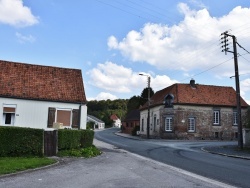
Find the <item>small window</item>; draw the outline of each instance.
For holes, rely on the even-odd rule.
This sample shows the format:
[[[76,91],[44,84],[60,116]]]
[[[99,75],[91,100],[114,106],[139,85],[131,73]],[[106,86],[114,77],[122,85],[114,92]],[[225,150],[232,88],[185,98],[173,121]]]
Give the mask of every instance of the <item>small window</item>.
[[[236,126],[238,125],[238,119],[237,112],[235,110],[233,113],[233,125]]]
[[[5,125],[14,125],[15,116],[16,110],[16,105],[12,104],[4,104],[3,107],[3,121]]]
[[[171,117],[166,117],[165,122],[165,131],[170,132],[172,131],[172,126],[173,118]]]
[[[142,127],[141,125],[141,131],[144,131],[144,119],[142,119],[142,125],[141,123]]]
[[[5,123],[6,125],[10,125],[11,123],[11,113],[6,113],[5,116]]]
[[[189,118],[188,121],[188,132],[195,132],[195,118],[191,117],[193,118]]]
[[[215,125],[219,125],[220,123],[220,111],[218,110],[214,110],[213,113],[213,124]]]
[[[157,130],[156,129],[156,115],[154,115],[153,127],[153,131]]]

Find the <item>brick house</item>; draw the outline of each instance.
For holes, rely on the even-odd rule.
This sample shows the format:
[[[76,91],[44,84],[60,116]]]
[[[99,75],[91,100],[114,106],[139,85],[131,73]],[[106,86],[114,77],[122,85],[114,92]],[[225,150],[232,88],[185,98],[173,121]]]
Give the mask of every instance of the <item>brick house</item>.
[[[228,87],[205,85],[195,84],[195,80],[191,80],[189,84],[174,84],[157,92],[151,97],[150,112],[150,137],[159,137],[169,139],[228,139],[226,140],[236,139],[238,134],[236,103],[236,92],[232,87]],[[147,120],[148,114],[147,103],[140,110],[140,130],[141,136],[146,136],[147,128]],[[249,105],[241,98],[241,103],[242,111],[241,109],[243,128],[245,124],[244,120]]]
[[[5,126],[13,126],[24,127],[39,128],[43,129],[52,127],[59,124],[62,128],[86,129],[87,113],[86,98],[84,88],[81,70],[28,64],[5,61],[0,61],[0,115],[0,125]]]
[[[128,134],[132,134],[133,129],[136,127],[138,127],[138,130],[141,130],[139,129],[140,125],[140,111],[139,109],[135,109],[135,110],[130,111],[126,116],[122,123],[122,132]]]

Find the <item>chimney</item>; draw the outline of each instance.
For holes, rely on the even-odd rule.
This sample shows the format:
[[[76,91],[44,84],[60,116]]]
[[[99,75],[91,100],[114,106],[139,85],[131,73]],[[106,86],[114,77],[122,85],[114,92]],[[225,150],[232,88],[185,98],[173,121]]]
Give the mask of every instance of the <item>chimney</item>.
[[[190,80],[190,85],[192,88],[196,88],[195,84],[195,80],[193,79]]]

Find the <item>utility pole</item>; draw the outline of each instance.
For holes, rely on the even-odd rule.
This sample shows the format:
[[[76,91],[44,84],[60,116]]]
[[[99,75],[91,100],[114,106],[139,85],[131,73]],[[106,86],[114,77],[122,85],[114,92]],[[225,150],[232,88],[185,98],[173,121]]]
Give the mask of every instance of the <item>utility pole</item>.
[[[234,54],[234,60],[235,74],[236,92],[237,110],[238,136],[238,147],[241,149],[243,149],[243,143],[242,128],[241,111],[241,105],[240,88],[239,79],[238,62],[237,49],[236,45],[237,41],[236,37],[234,35],[228,34],[228,31],[225,32],[221,34],[224,37],[221,37],[221,44],[223,44],[221,47],[223,48],[222,52],[225,52],[225,55],[228,51],[229,52]],[[228,37],[232,37],[233,41],[233,51],[229,51],[228,44]]]
[[[148,110],[147,125],[147,139],[151,138],[150,137],[150,76],[145,74],[140,73],[139,75],[142,76],[147,76],[148,86],[147,84],[148,90]]]
[[[149,139],[149,133],[150,129],[149,131],[150,127],[149,129],[150,125],[150,76],[148,76],[148,114],[147,129],[147,139]]]

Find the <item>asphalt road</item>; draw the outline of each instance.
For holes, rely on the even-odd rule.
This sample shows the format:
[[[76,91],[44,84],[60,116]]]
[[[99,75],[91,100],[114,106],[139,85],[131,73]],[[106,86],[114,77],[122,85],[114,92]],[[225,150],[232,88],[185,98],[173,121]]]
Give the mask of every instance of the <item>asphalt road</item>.
[[[103,151],[103,154],[97,157],[88,159],[80,158],[59,158],[60,162],[58,165],[47,168],[28,171],[13,175],[4,176],[0,176],[0,187],[3,188],[160,188],[158,187],[167,188],[171,188],[175,187],[182,188],[234,188],[226,184],[206,178],[195,175],[188,172],[184,172],[164,164],[131,153],[121,149],[118,149],[113,146],[97,140],[95,140],[94,144]]]
[[[94,136],[98,139],[111,144],[115,146],[140,155],[184,170],[206,177],[226,183],[234,186],[241,187],[250,187],[250,161],[248,160],[232,158],[208,153],[201,151],[201,147],[205,146],[224,145],[236,145],[236,142],[229,142],[221,141],[223,142],[209,141],[180,141],[158,140],[151,139],[147,140],[138,140],[130,139],[118,136],[113,133],[119,130],[115,129],[110,129],[103,131],[97,131]]]

